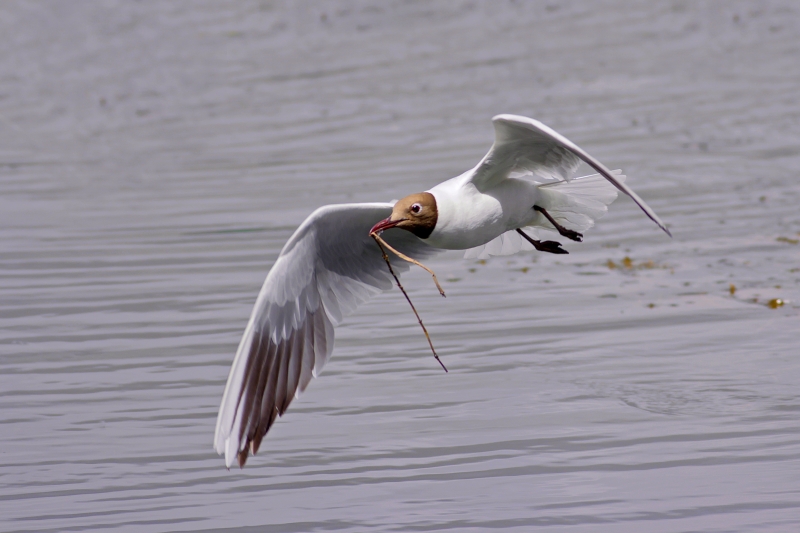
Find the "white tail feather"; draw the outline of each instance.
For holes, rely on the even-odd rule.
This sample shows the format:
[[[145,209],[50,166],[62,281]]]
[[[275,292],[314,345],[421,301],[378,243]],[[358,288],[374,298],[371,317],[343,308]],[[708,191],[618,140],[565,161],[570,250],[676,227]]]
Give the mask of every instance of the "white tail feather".
[[[536,204],[545,209],[559,224],[574,231],[583,232],[592,227],[607,211],[608,207],[618,196],[618,189],[599,173],[566,181],[559,181],[539,185],[539,199]],[[483,245],[466,250],[464,257],[468,259],[476,258],[483,259],[491,256],[512,255],[523,249],[528,250],[534,248],[515,231],[509,231]],[[531,226],[524,228],[532,239],[539,240],[537,227],[554,231],[554,226],[540,213]],[[619,169],[611,172],[617,180],[624,183],[626,177]]]

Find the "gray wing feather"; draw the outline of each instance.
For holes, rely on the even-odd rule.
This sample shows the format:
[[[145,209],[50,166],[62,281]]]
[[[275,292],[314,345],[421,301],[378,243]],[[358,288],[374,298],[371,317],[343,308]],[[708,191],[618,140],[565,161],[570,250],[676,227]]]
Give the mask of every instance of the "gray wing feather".
[[[495,130],[495,141],[491,149],[475,169],[471,181],[481,190],[490,188],[498,182],[515,174],[534,174],[546,179],[569,180],[580,164],[580,158],[552,137],[531,129],[528,118],[511,115],[498,115],[492,119]]]
[[[373,224],[391,214],[392,203],[332,205],[318,209],[299,227],[287,243],[264,282],[232,365],[218,415],[215,439],[215,451],[225,455],[226,466],[231,466],[235,457],[242,466],[249,454],[257,451],[264,436],[278,416],[283,415],[293,398],[304,391],[311,379],[319,374],[332,352],[334,338],[333,329],[343,318],[372,296],[392,287],[392,279],[377,245],[368,233]],[[384,233],[384,237],[394,248],[419,260],[437,251],[407,231],[395,230]],[[390,253],[394,270],[399,273],[407,270],[409,265]]]
[[[582,160],[593,168],[618,189],[630,197],[642,210],[651,219],[664,231],[671,236],[670,232],[651,208],[629,187],[615,178],[613,173],[605,166],[571,141],[542,123],[526,117],[505,114],[494,116],[493,121],[495,129],[495,143],[487,154],[474,170],[470,179],[479,190],[484,190],[516,173],[532,173],[548,179],[569,180]]]

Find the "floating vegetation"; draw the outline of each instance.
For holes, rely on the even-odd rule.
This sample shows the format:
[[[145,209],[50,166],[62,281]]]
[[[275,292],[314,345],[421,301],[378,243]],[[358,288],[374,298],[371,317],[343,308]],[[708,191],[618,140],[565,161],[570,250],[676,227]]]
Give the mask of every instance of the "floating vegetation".
[[[529,267],[523,267],[519,270],[523,273],[526,273],[530,270]]]
[[[796,245],[800,243],[800,239],[780,236],[780,237],[775,238],[777,242],[782,242],[790,244]]]
[[[769,299],[763,298],[759,294],[755,294],[749,297],[737,298],[737,300],[754,304],[766,307],[772,309],[776,309],[780,308],[784,306],[790,302],[782,298],[777,297]]]
[[[766,306],[772,309],[776,309],[783,306],[785,303],[785,301],[779,298],[773,298],[766,303]]]
[[[612,259],[607,260],[606,265],[609,269],[634,270],[663,269],[670,268],[665,265],[660,265],[651,260],[643,261],[636,263],[630,257],[626,256],[618,263],[615,263]]]

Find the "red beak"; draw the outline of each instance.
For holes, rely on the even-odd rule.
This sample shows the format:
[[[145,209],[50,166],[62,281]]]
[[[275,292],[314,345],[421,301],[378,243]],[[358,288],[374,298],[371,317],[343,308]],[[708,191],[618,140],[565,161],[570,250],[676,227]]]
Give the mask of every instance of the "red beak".
[[[383,231],[391,228],[397,226],[401,220],[394,221],[389,217],[383,220],[382,220],[374,225],[370,231],[370,234]]]

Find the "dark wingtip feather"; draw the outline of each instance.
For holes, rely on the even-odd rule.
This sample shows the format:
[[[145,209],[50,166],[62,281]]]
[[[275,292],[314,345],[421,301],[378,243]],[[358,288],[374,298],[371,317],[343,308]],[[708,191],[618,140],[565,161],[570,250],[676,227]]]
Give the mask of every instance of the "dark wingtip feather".
[[[262,431],[260,431],[255,434],[250,444],[251,451],[253,455],[256,455],[257,453],[263,438],[265,436],[267,427]]]
[[[247,447],[246,446],[243,450],[238,453],[237,457],[240,468],[243,468],[247,460],[249,452]]]

